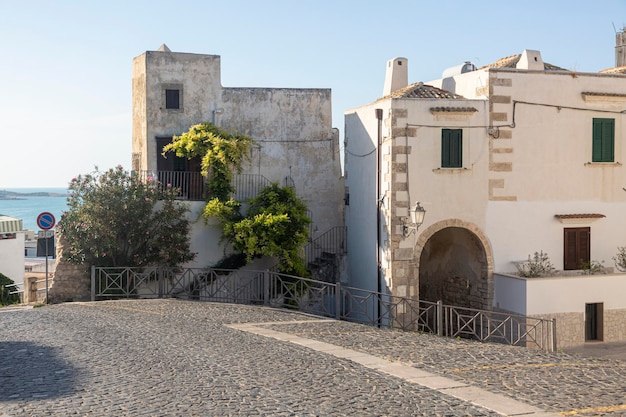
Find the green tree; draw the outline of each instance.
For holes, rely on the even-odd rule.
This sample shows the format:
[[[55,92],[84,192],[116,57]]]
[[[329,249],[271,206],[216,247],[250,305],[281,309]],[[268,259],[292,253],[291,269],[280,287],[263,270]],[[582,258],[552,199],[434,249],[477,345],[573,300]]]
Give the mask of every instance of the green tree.
[[[254,256],[275,256],[279,258],[281,272],[302,276],[306,274],[305,262],[300,253],[300,248],[308,241],[308,227],[311,221],[307,215],[307,206],[297,197],[293,187],[282,187],[274,183],[262,190],[258,196],[250,200],[250,205],[246,218],[224,223],[224,236],[231,241],[235,249],[245,254],[249,262]]]
[[[208,195],[225,202],[233,191],[232,185],[233,173],[241,171],[242,163],[250,158],[250,151],[254,141],[245,135],[233,134],[210,123],[193,125],[188,131],[179,136],[174,136],[172,142],[164,147],[163,152],[174,151],[177,156],[190,159],[196,157],[201,157],[202,174],[208,178]]]
[[[15,283],[13,281],[2,273],[0,273],[0,306],[18,303],[20,299],[18,294],[9,294],[17,289],[14,287],[6,287]]]
[[[162,184],[150,177],[146,181],[125,171],[120,165],[105,172],[96,171],[73,178],[69,185],[68,210],[62,215],[58,228],[65,242],[62,255],[71,263],[101,266],[132,267],[154,265],[175,266],[194,259],[195,255],[190,251],[189,242],[190,223],[186,216],[188,208],[176,199],[178,192],[174,187]]]

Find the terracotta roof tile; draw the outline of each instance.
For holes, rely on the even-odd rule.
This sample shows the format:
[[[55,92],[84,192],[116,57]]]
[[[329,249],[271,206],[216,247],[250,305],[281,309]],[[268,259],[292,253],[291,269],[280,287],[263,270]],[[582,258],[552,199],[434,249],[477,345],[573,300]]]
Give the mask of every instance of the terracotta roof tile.
[[[599,71],[599,73],[612,74],[626,74],[626,66],[619,66],[621,67],[617,67],[609,68]]]
[[[431,113],[438,112],[462,112],[466,113],[471,112],[475,112],[479,111],[475,108],[471,107],[431,107],[430,110]]]
[[[432,86],[423,84],[422,81],[397,90],[381,99],[394,98],[411,98],[434,99],[463,99],[463,96]]]
[[[515,68],[520,59],[523,54],[517,54],[503,58],[502,58],[492,63],[479,68],[479,69],[498,68]],[[544,70],[547,71],[570,71],[560,67],[544,62]]]
[[[558,219],[595,219],[602,218],[606,217],[606,216],[602,214],[592,213],[587,213],[583,214],[556,214],[554,217]]]

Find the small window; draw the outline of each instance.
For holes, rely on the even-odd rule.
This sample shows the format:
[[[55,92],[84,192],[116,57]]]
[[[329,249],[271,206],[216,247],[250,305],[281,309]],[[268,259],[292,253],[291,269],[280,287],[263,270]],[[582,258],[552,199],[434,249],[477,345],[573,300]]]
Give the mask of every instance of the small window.
[[[442,129],[441,165],[443,168],[462,168],[462,129]]]
[[[590,227],[584,227],[582,228],[564,228],[564,270],[574,270],[581,269],[582,264],[590,262]]]
[[[166,109],[180,109],[180,90],[176,89],[166,89],[165,91],[165,95]]]
[[[598,118],[594,118],[593,121],[592,157],[592,162],[614,162],[614,130],[615,124],[614,119]]]

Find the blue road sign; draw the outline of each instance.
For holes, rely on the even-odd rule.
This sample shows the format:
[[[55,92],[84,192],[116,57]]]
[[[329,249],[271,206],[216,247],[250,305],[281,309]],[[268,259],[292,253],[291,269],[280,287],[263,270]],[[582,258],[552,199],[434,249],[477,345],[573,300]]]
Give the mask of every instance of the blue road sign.
[[[37,224],[41,230],[48,230],[53,228],[55,224],[55,218],[53,214],[48,212],[43,212],[38,215],[37,220]]]

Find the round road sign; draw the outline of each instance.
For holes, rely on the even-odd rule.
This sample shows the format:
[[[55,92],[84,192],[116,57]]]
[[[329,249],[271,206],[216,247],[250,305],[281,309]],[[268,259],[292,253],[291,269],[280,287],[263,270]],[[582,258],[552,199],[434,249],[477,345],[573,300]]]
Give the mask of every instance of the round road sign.
[[[37,224],[41,230],[48,230],[53,228],[55,224],[55,218],[53,214],[48,212],[43,212],[38,215],[37,220]]]

